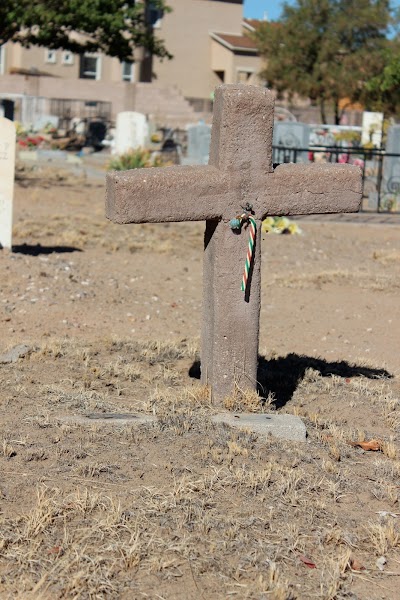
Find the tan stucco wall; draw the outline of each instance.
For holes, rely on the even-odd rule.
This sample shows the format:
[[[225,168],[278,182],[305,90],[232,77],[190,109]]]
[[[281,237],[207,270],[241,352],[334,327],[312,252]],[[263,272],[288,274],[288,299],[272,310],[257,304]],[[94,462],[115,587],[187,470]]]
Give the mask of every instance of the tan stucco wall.
[[[240,35],[242,30],[242,20],[243,2],[239,0],[167,0],[174,12],[165,15],[161,22],[161,27],[156,30],[159,37],[165,40],[166,47],[176,57],[170,61],[154,60],[155,83],[167,86],[174,86],[188,98],[209,99],[210,95],[221,82],[214,70],[226,70],[225,83],[237,83],[237,68],[241,67],[258,70],[259,59],[255,56],[236,56],[229,50],[214,42],[210,36],[211,31]],[[23,48],[19,45],[8,43],[6,47],[4,77],[14,68],[29,69],[33,67],[54,76],[54,83],[40,83],[37,78],[29,77],[31,92],[40,95],[49,94],[57,88],[57,98],[64,91],[61,97],[72,98],[81,98],[80,87],[86,91],[91,90],[84,84],[92,81],[79,79],[79,57],[75,54],[73,65],[62,64],[62,50],[56,50],[56,63],[46,63],[46,49],[39,47]],[[122,66],[118,59],[101,56],[101,79],[98,83],[104,84],[98,89],[107,94],[107,98],[96,94],[95,99],[106,100],[113,92],[107,90],[111,83],[122,84]],[[213,47],[218,55],[222,66],[218,66],[212,53]],[[137,82],[139,65],[135,64],[136,80]],[[14,90],[16,83],[9,80],[10,84]],[[2,86],[4,90],[4,80]]]
[[[250,84],[257,84],[261,83],[257,75],[261,69],[261,60],[256,56],[247,56],[238,54],[234,54],[233,59],[234,79],[233,83],[239,83],[238,72],[240,71],[244,71],[254,74],[246,81]]]
[[[65,79],[79,79],[79,55],[74,55],[73,60],[73,64],[63,64],[63,50],[55,50],[56,62],[52,63],[46,61],[47,49],[40,47],[23,48],[20,44],[9,43],[5,45],[5,62],[4,75],[8,74],[13,69],[26,69],[35,68],[52,76]],[[100,80],[106,82],[122,82],[122,65],[118,59],[109,57],[104,55],[100,55]]]
[[[18,44],[8,43],[2,46],[4,54],[4,74],[7,74],[12,66],[20,67],[22,59],[22,47]]]
[[[247,55],[233,52],[212,38],[211,43],[211,69],[216,70],[225,71],[225,77],[224,84],[237,83],[241,82],[256,85],[261,83],[258,74],[262,66],[261,59],[255,55]],[[254,74],[245,82],[240,80],[239,71],[243,71]]]
[[[175,12],[165,15],[157,32],[159,37],[164,40],[169,51],[175,56],[174,60],[161,62],[157,58],[154,62],[154,70],[157,82],[177,86],[186,97],[201,98],[209,98],[211,93],[220,82],[218,78],[210,69],[211,59],[211,39],[209,33],[213,31],[240,34],[243,8],[242,3],[226,2],[215,0],[169,0],[168,3]]]
[[[30,49],[19,47],[19,54],[13,52],[12,60],[7,69],[18,68],[26,69],[35,68],[40,71],[48,73],[53,76],[68,78],[77,78],[79,73],[79,60],[77,56],[74,56],[74,64],[70,65],[62,65],[62,50],[55,51],[56,57],[56,62],[52,63],[46,62],[46,55],[47,51],[45,48],[32,46]],[[14,45],[15,49],[20,45]]]
[[[230,83],[233,81],[230,81],[233,67],[233,53],[225,47],[216,41],[211,38],[211,66],[212,70],[217,71],[225,71],[225,83]]]
[[[111,102],[112,106],[112,115],[114,119],[116,114],[124,110],[134,110],[135,106],[135,85],[127,82],[114,82],[111,86],[109,82],[96,81],[87,79],[68,80],[68,82],[63,78],[14,75],[5,75],[0,78],[0,93],[19,94],[48,98],[53,98],[77,100],[95,100],[107,102]]]

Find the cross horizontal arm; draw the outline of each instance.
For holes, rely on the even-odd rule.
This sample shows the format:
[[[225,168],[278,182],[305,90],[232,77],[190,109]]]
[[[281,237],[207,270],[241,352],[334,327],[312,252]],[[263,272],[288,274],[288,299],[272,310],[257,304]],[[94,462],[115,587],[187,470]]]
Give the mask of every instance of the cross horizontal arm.
[[[323,164],[319,165],[291,164],[285,164],[276,168],[273,174],[266,178],[264,190],[259,197],[263,212],[262,218],[268,215],[291,215],[356,212],[359,210],[362,197],[362,181],[360,168],[352,165]]]
[[[158,168],[140,169],[121,172],[112,172],[107,174],[106,217],[117,223],[123,224],[128,223],[197,221],[221,218],[223,208],[230,196],[229,187],[229,177],[213,166],[176,166]]]

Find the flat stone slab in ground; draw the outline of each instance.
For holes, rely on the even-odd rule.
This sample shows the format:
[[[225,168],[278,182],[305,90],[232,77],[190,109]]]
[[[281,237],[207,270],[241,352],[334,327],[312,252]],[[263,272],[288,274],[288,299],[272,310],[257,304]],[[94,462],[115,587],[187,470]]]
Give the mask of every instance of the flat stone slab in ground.
[[[8,351],[0,355],[0,364],[6,364],[13,363],[17,362],[19,358],[23,358],[32,351],[32,347],[24,344],[19,344]]]
[[[266,435],[270,434],[278,438],[295,441],[306,441],[306,428],[303,422],[299,417],[289,414],[266,414],[244,413],[221,413],[211,418],[214,423],[223,423],[231,426],[250,430],[261,435]]]
[[[91,413],[84,415],[74,415],[57,417],[57,420],[63,423],[82,425],[90,426],[93,425],[113,425],[118,426],[131,425],[138,425],[150,423],[156,421],[156,417],[139,413]]]

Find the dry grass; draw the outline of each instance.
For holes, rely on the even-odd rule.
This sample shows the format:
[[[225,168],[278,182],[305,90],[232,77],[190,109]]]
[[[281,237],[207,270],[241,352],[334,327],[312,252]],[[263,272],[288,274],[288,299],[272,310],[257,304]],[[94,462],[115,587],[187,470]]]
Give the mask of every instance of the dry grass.
[[[209,389],[187,375],[198,358],[198,340],[179,338],[198,333],[203,224],[117,226],[104,221],[103,190],[62,180],[54,192],[32,178],[17,193],[14,243],[23,247],[8,260],[4,259],[1,311],[8,347],[23,340],[35,349],[15,364],[0,365],[1,410],[0,495],[0,599],[166,599],[337,600],[396,600],[400,568],[399,526],[400,430],[399,380],[381,366],[394,344],[392,336],[386,344],[385,329],[393,330],[397,319],[399,276],[396,231],[342,226],[306,225],[304,236],[268,238],[263,265],[266,303],[271,302],[263,332],[282,350],[261,357],[258,377],[263,398],[241,389],[239,379],[234,393],[221,407],[213,403]],[[288,442],[212,423],[212,414],[227,411],[285,411],[302,416],[309,435],[305,443]],[[380,364],[329,362],[328,356],[351,356],[338,333],[352,323],[354,336],[361,334],[353,322],[356,318],[383,353],[371,352]],[[297,354],[319,348],[309,330],[326,337],[325,314],[336,305],[347,309],[335,319],[336,336],[323,359]],[[144,413],[156,418],[145,425],[72,421],[68,417],[107,413]],[[348,442],[380,440],[380,452],[366,452]],[[376,564],[381,555],[387,561],[382,572]],[[287,307],[287,322],[280,316]]]
[[[384,264],[384,265],[392,263],[400,263],[400,250],[396,249],[384,250],[378,250],[373,252],[373,259]]]
[[[257,395],[239,391],[226,401],[224,409],[253,411],[274,409],[276,385],[287,368],[286,379],[301,371],[284,410],[303,415],[310,435],[306,444],[290,443],[211,423],[210,415],[223,408],[213,405],[209,389],[187,379],[187,368],[198,358],[196,341],[157,342],[104,339],[96,344],[69,339],[48,338],[34,354],[0,372],[6,405],[19,407],[19,417],[2,423],[3,451],[0,459],[7,481],[4,509],[0,519],[0,595],[6,598],[131,598],[154,597],[155,589],[161,598],[237,598],[289,600],[304,598],[339,599],[365,594],[375,582],[378,600],[382,584],[387,598],[396,598],[397,580],[376,569],[376,557],[384,554],[391,572],[397,572],[400,553],[398,507],[400,464],[398,460],[399,403],[395,380],[367,377],[376,371],[363,364],[363,374],[347,377],[349,367],[337,366],[337,374],[327,374],[317,360],[304,369],[302,359],[286,358],[274,357],[268,360],[267,400],[263,405]],[[157,416],[157,422],[139,427],[85,426],[63,423],[59,416],[91,412],[134,412],[140,410]],[[382,453],[364,452],[347,444],[349,440],[363,441],[378,433],[382,443]],[[353,573],[354,557],[365,566],[369,583]],[[386,510],[390,515],[378,517],[377,512]]]
[[[400,286],[400,276],[389,272],[385,273],[376,273],[372,278],[370,273],[363,271],[339,269],[340,270],[325,270],[315,273],[301,273],[295,272],[284,278],[280,275],[273,274],[269,278],[268,285],[299,289],[309,288],[320,289],[324,286],[331,284],[340,285],[352,284],[363,289],[380,291],[397,290]],[[386,257],[379,260],[386,265],[395,260],[397,261],[397,254],[390,253],[381,255]]]
[[[97,246],[107,251],[117,252],[121,250],[127,250],[131,253],[142,252],[153,252],[159,254],[171,254],[183,237],[189,245],[201,247],[202,230],[200,224],[197,230],[189,229],[186,224],[181,224],[180,230],[170,233],[168,224],[145,224],[135,229],[134,241],[132,241],[132,228],[121,227],[106,220],[102,211],[90,216],[80,213],[78,208],[71,219],[71,213],[63,214],[51,214],[46,216],[45,222],[41,219],[26,219],[16,223],[13,229],[13,243],[25,242],[29,240],[38,240],[45,239],[48,244],[86,249]]]

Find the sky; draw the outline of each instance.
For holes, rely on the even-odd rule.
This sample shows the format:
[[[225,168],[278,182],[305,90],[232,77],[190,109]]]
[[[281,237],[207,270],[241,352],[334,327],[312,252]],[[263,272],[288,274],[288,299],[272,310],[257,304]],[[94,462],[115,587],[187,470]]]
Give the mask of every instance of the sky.
[[[244,0],[244,16],[248,18],[264,19],[264,14],[266,11],[268,20],[276,20],[279,18],[282,4],[283,4],[283,0]]]
[[[283,0],[244,0],[244,16],[248,18],[264,19],[264,13],[266,13],[268,20],[278,20],[280,16],[283,3]],[[400,6],[400,0],[392,0],[392,6]]]

